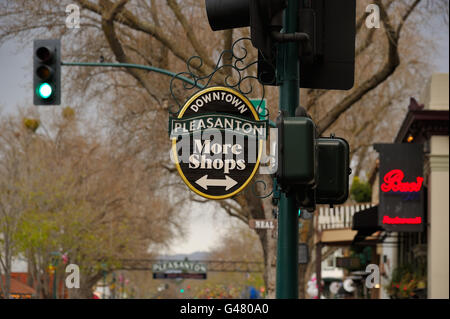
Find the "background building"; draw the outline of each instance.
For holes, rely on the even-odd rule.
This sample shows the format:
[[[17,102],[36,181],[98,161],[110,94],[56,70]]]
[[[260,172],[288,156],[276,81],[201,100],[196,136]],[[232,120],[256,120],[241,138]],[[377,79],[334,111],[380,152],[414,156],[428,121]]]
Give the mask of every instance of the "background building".
[[[377,251],[380,256],[381,287],[383,287],[380,298],[388,298],[402,291],[402,287],[406,290],[406,283],[401,278],[408,277],[399,273],[409,268],[410,272],[420,272],[424,267],[425,273],[423,280],[419,280],[413,291],[412,295],[417,298],[449,298],[449,168],[449,148],[448,133],[449,111],[449,75],[440,73],[432,76],[428,82],[424,93],[419,102],[412,98],[408,107],[408,111],[393,143],[415,143],[423,145],[424,158],[423,165],[423,172],[425,196],[424,214],[423,218],[425,226],[422,232],[387,232],[382,245],[378,245]],[[380,176],[376,170],[372,190],[372,201],[376,208],[379,203],[380,193]]]
[[[408,112],[396,138],[395,143],[423,143],[425,155],[424,166],[424,183],[428,188],[427,201],[427,226],[424,234],[417,234],[416,238],[409,238],[415,241],[416,247],[411,247],[419,259],[426,250],[427,264],[427,298],[449,298],[449,159],[449,139],[448,134],[449,112],[449,73],[439,73],[432,76],[421,99],[422,105],[416,103],[412,100]],[[404,242],[399,247],[400,251],[399,257],[402,258],[402,252],[407,252],[406,246],[409,242]]]
[[[397,231],[388,231],[379,224],[380,182],[378,166],[369,179],[372,185],[372,202],[366,204],[335,206],[334,210],[322,206],[316,216],[316,246],[324,253],[321,247],[336,246],[344,247],[340,252],[346,257],[339,262],[346,265],[342,278],[356,278],[360,275],[359,287],[364,288],[365,268],[366,263],[377,264],[380,270],[380,286],[360,294],[355,293],[355,297],[384,298],[449,298],[449,157],[448,125],[449,121],[449,74],[439,74],[433,75],[426,85],[425,92],[418,102],[412,97],[407,112],[393,143],[409,144],[420,144],[423,148],[423,213],[422,222],[424,227],[422,231],[413,231],[407,227]],[[334,262],[325,260],[318,272],[320,278],[324,279],[324,272],[333,270],[329,266],[339,266]],[[408,165],[413,159],[401,159]],[[359,259],[359,263],[354,263],[354,258]],[[399,204],[404,200],[398,197]],[[327,258],[339,258],[332,255]]]

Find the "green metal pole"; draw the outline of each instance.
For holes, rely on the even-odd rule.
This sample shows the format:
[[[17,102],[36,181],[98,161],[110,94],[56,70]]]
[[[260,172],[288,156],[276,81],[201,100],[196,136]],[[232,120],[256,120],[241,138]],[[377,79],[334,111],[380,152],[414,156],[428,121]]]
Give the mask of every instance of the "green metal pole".
[[[55,266],[53,277],[53,299],[57,299],[57,292],[56,277],[57,273],[56,272],[56,268]]]
[[[103,271],[103,292],[102,299],[107,299],[105,298],[106,294],[106,273],[107,275],[106,271]]]
[[[294,195],[282,193],[279,202],[278,232],[277,253],[277,267],[276,298],[281,299],[298,299],[298,215]],[[299,71],[298,42],[288,42],[280,44],[277,65],[277,69],[281,83],[279,93],[279,100],[280,110],[284,111],[291,117],[295,115],[295,110],[299,104]],[[283,28],[285,33],[292,33],[297,32],[299,0],[289,0],[288,5],[284,12]]]
[[[155,67],[137,64],[125,63],[104,63],[82,62],[61,62],[61,66],[73,66],[96,67],[117,67],[132,68],[141,69],[158,73],[173,77],[195,86],[201,89],[205,88],[205,86],[198,83],[190,79],[167,70]]]

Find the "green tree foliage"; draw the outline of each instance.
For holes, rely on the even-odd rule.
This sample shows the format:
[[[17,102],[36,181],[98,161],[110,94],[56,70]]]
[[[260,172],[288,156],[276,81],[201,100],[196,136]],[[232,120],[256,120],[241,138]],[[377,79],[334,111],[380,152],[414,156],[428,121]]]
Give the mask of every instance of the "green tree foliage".
[[[371,201],[372,193],[371,187],[369,183],[367,182],[362,182],[358,176],[355,176],[353,180],[352,185],[350,189],[351,198],[358,203],[366,203]]]
[[[0,241],[0,261],[20,254],[26,258],[29,265],[31,279],[35,282],[39,297],[52,298],[51,276],[56,274],[58,282],[64,281],[65,265],[61,255],[68,256],[66,262],[77,264],[80,268],[80,289],[70,289],[70,298],[88,298],[92,296],[92,288],[102,276],[104,271],[109,272],[120,266],[122,259],[147,258],[153,256],[147,252],[150,245],[164,244],[174,236],[179,224],[177,210],[173,210],[166,201],[160,200],[160,196],[149,181],[154,177],[146,172],[140,159],[119,151],[107,141],[102,140],[88,127],[83,127],[83,134],[79,132],[76,125],[66,125],[67,120],[57,117],[54,121],[45,126],[52,136],[37,134],[23,134],[30,129],[27,125],[21,126],[18,118],[0,121],[0,232],[9,242]]]

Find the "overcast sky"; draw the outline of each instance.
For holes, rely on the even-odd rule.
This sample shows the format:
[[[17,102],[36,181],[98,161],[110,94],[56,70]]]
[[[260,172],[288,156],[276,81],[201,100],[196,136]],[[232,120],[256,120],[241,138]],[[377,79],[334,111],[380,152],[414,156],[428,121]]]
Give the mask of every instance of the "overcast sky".
[[[20,40],[11,40],[0,46],[0,116],[10,113],[15,113],[18,106],[29,106],[33,104],[32,93],[32,42],[28,43],[23,50],[19,49]],[[196,209],[192,212],[186,212],[186,221],[189,226],[190,233],[187,239],[180,240],[175,242],[171,250],[164,253],[190,253],[196,251],[204,251],[208,250],[219,242],[221,237],[225,230],[224,226],[230,225],[229,219],[225,216],[209,214],[204,214],[205,208],[201,209]],[[449,32],[448,27],[444,26],[440,22],[432,23],[431,30],[424,30],[424,33],[431,35],[436,45],[437,50],[428,54],[429,58],[433,65],[433,72],[449,73]],[[62,92],[62,105],[71,105],[64,100],[64,92]],[[45,110],[48,106],[44,107],[40,106],[39,111]]]

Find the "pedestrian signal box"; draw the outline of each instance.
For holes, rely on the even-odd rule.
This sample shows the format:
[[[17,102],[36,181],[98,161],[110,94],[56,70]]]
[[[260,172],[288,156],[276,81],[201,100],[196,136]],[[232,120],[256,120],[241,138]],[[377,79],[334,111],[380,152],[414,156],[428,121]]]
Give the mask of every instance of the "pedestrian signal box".
[[[316,164],[315,125],[311,119],[306,117],[286,117],[280,116],[277,121],[278,133],[278,164],[277,179],[282,188],[286,188],[287,185],[291,186],[298,185],[313,185],[315,182]]]
[[[318,154],[318,168],[316,194],[316,204],[342,204],[347,200],[349,191],[349,176],[350,172],[349,163],[349,146],[346,140],[341,138],[317,138]]]

